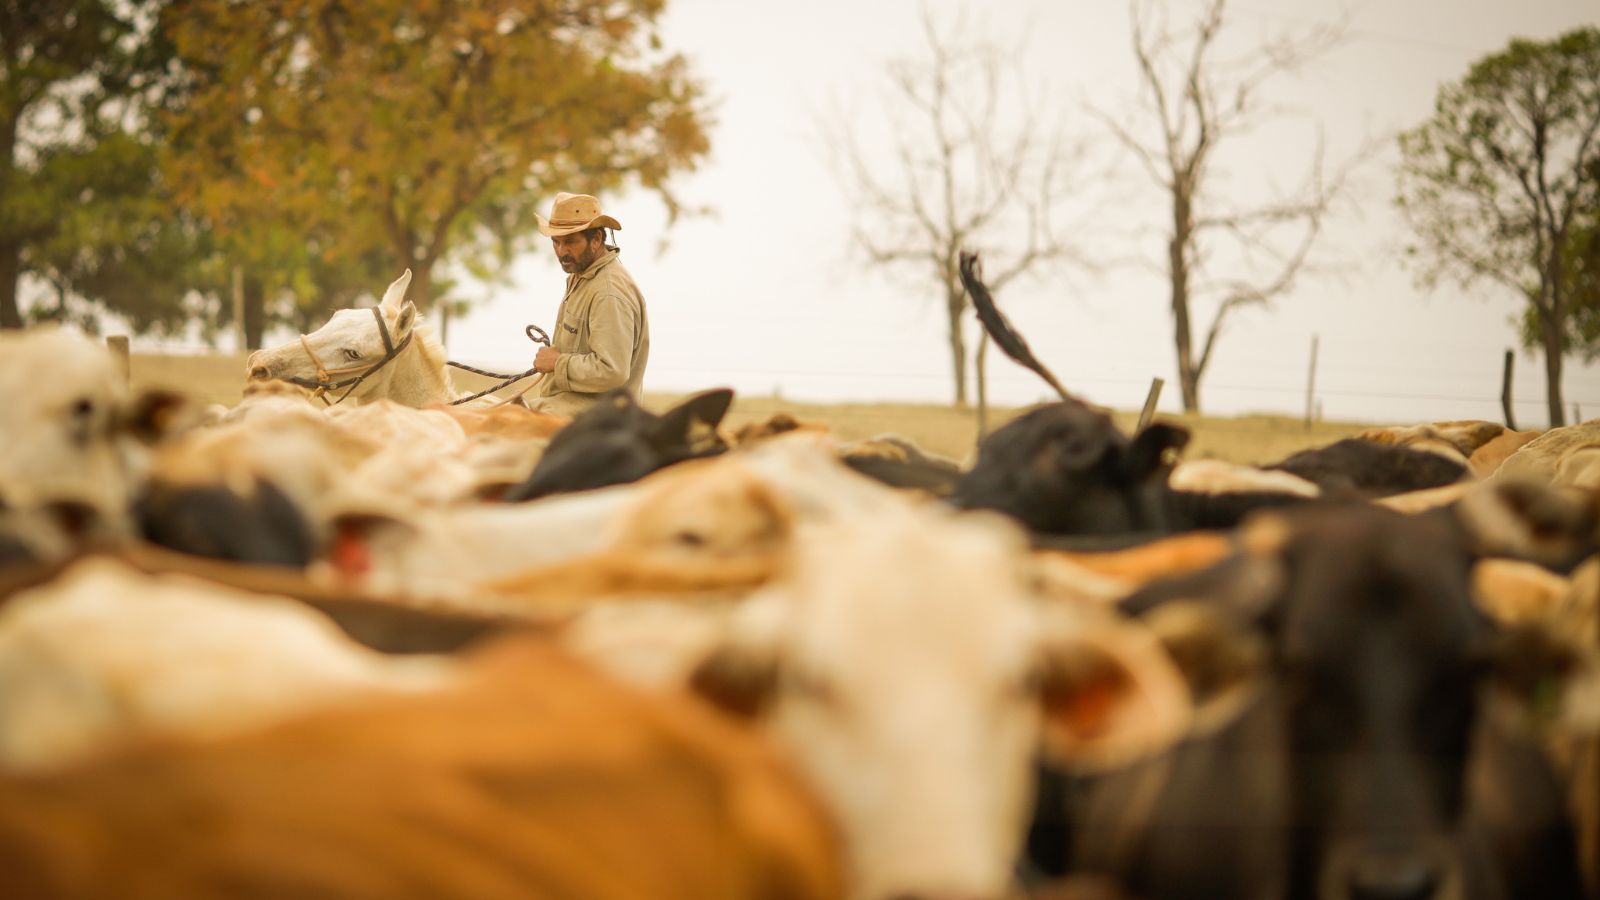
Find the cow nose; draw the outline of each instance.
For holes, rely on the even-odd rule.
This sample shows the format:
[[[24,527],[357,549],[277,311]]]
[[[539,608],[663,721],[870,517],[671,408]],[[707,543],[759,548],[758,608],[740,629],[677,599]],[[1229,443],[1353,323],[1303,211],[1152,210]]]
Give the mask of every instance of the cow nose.
[[[1352,900],[1431,900],[1436,894],[1441,882],[1440,870],[1436,863],[1427,856],[1419,853],[1369,852],[1363,854],[1354,861],[1349,870],[1349,895]]]
[[[261,351],[256,351],[251,353],[247,360],[247,369],[250,378],[257,379],[263,379],[268,378],[270,374],[267,368],[260,359],[261,355]]]
[[[999,900],[999,899],[976,894],[960,893],[956,894],[944,893],[918,893],[899,893],[889,896],[884,900]]]

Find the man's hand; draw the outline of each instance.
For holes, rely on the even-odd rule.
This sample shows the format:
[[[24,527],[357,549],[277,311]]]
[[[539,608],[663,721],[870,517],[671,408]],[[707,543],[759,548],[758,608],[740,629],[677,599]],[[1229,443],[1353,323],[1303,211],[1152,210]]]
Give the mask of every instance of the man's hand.
[[[561,354],[551,347],[543,347],[537,351],[534,361],[534,367],[537,372],[544,373],[553,372],[557,361]]]

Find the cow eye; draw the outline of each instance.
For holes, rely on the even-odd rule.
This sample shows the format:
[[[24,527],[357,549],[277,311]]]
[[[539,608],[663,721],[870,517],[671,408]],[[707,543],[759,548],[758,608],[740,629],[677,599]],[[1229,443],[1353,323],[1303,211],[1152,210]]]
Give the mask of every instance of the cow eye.
[[[707,543],[705,536],[697,532],[684,530],[674,535],[674,540],[679,544],[690,547],[704,547]]]
[[[72,406],[71,411],[72,416],[76,418],[82,419],[90,417],[95,412],[95,405],[92,399],[86,397],[78,399]]]
[[[356,360],[360,359],[361,355],[357,350],[350,348],[346,348],[343,352],[345,356],[348,360]]]

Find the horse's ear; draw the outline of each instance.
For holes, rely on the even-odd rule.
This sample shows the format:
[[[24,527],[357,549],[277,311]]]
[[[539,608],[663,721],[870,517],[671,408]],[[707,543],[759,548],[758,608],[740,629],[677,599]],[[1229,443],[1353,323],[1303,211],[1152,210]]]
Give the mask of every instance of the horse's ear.
[[[394,332],[397,337],[409,333],[417,315],[417,311],[414,303],[406,302],[401,308],[394,327]]]
[[[412,273],[409,268],[388,287],[381,301],[381,306],[387,309],[399,310],[412,278]]]

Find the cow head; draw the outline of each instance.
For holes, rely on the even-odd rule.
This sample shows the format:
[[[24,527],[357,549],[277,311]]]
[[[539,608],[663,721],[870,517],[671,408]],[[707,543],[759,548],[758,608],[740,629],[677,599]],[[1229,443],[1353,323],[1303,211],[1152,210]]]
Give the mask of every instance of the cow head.
[[[842,823],[857,898],[998,897],[1005,894],[1028,807],[1033,759],[1041,738],[1064,760],[1106,759],[1159,746],[1187,722],[1187,699],[1175,673],[1148,637],[1088,627],[1078,618],[1044,609],[1025,584],[1018,535],[996,518],[929,521],[924,512],[886,507],[871,518],[808,531],[800,536],[788,579],[737,612],[729,631],[692,677],[696,690],[728,709],[761,719],[813,781]]]
[[[130,482],[119,443],[119,425],[127,391],[107,348],[75,332],[51,329],[0,335],[0,429],[0,492],[11,505],[24,508],[64,500],[88,504],[107,516],[121,516]]]
[[[976,464],[957,484],[951,501],[963,508],[993,509],[1012,515],[1032,530],[1060,534],[1105,534],[1157,530],[1165,527],[1165,482],[1171,467],[1168,451],[1182,450],[1189,436],[1181,427],[1159,423],[1146,428],[1130,440],[1117,429],[1110,417],[1074,400],[1041,406],[998,429],[981,443]]]
[[[728,449],[716,429],[732,403],[733,392],[725,388],[697,394],[659,416],[638,405],[625,391],[613,391],[555,434],[528,479],[505,495],[508,501],[530,500],[556,493],[578,491],[635,481],[656,470],[684,460],[718,454]]]
[[[329,321],[316,331],[281,346],[252,353],[246,362],[247,378],[253,381],[277,379],[312,387],[349,379],[373,369],[372,375],[358,386],[351,383],[354,399],[383,396],[385,381],[394,374],[396,368],[376,369],[410,337],[418,319],[416,305],[403,300],[412,276],[408,270],[389,286],[376,310],[351,308],[335,311]]]
[[[1536,626],[1498,628],[1477,611],[1470,595],[1471,546],[1459,522],[1450,513],[1410,517],[1369,506],[1335,506],[1258,519],[1245,530],[1249,552],[1189,591],[1165,585],[1168,598],[1190,595],[1241,628],[1234,634],[1264,643],[1260,699],[1224,735],[1195,742],[1167,764],[1167,792],[1145,824],[1139,850],[1085,864],[1118,868],[1135,892],[1153,899],[1184,896],[1197,885],[1326,900],[1411,900],[1513,896],[1575,896],[1578,889],[1572,844],[1559,787],[1530,732],[1536,720],[1590,728],[1600,713],[1600,659]],[[1214,652],[1226,630],[1189,642],[1189,659],[1206,643]]]

